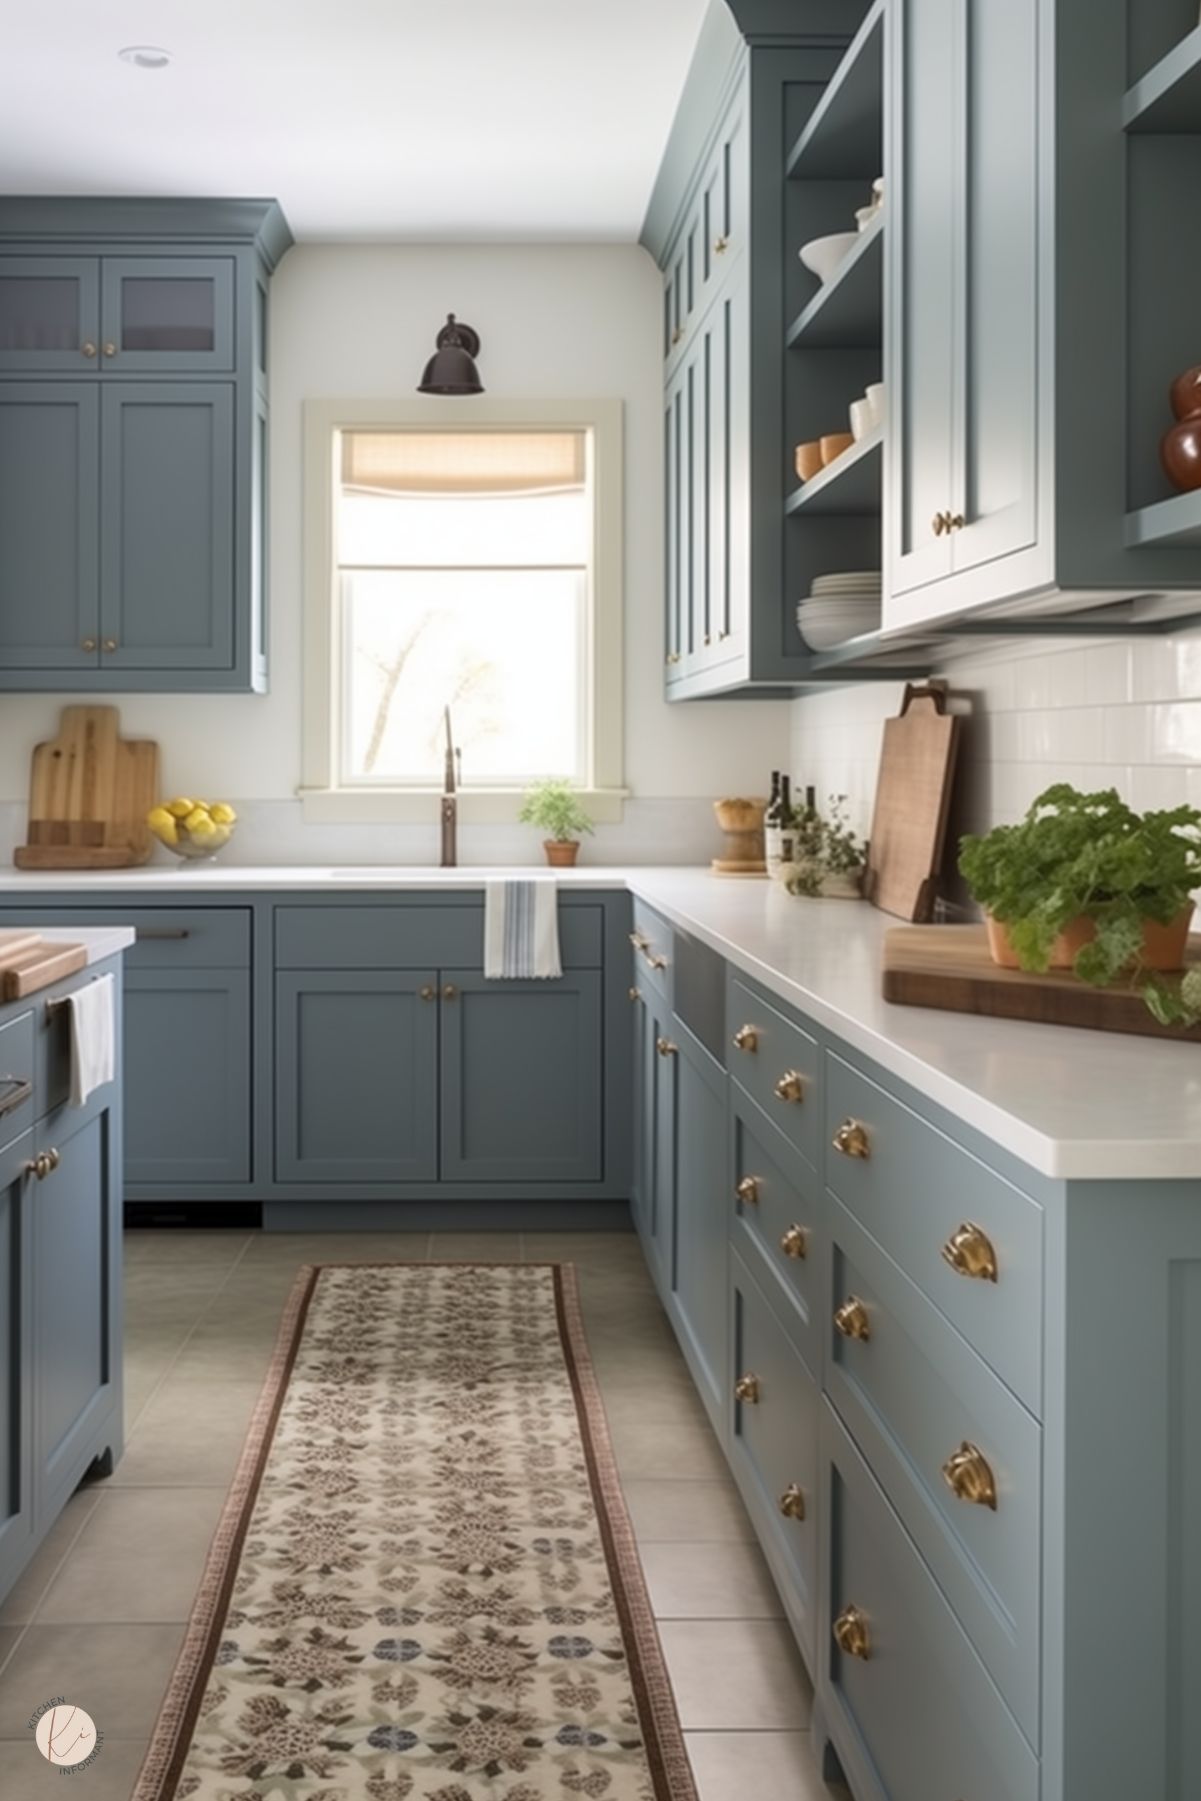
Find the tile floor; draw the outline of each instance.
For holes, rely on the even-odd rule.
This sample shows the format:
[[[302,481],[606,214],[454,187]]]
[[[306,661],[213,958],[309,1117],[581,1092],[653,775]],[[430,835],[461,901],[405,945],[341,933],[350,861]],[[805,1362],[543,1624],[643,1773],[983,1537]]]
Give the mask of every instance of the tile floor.
[[[112,1479],[81,1489],[0,1611],[0,1797],[62,1796],[58,1775],[32,1753],[26,1722],[35,1705],[64,1693],[91,1711],[106,1740],[97,1762],[73,1780],[72,1801],[128,1801],[277,1328],[279,1313],[300,1264],[411,1258],[571,1260],[579,1271],[588,1336],[702,1801],[740,1801],[749,1794],[781,1801],[850,1801],[847,1792],[821,1783],[807,1731],[811,1692],[762,1558],[631,1234],[279,1235],[141,1231],[127,1234],[126,1327],[127,1450]]]

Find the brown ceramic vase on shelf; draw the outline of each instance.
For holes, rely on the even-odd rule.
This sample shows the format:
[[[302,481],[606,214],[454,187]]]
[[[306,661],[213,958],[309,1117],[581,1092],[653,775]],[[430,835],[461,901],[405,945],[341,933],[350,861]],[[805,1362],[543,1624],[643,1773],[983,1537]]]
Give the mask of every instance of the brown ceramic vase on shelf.
[[[1164,434],[1160,445],[1161,461],[1166,474],[1175,487],[1185,492],[1201,488],[1201,364],[1185,371],[1175,379],[1170,390],[1171,403],[1177,422]]]

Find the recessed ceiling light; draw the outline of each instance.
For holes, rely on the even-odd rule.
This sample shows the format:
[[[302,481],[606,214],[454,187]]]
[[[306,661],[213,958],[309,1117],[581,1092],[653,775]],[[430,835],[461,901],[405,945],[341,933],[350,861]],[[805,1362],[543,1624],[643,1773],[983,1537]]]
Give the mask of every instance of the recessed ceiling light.
[[[160,47],[144,45],[136,45],[123,48],[117,53],[121,60],[139,69],[156,70],[167,67],[172,61],[171,53]]]

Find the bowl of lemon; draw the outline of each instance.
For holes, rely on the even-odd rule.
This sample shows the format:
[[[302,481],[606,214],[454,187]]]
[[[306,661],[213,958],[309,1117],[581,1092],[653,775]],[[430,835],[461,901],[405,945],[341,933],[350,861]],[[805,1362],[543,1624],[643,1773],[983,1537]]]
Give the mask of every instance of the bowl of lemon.
[[[199,860],[213,857],[228,843],[233,834],[237,817],[235,810],[225,802],[210,803],[185,797],[178,797],[154,807],[147,816],[147,823],[154,837],[169,850],[182,859]]]

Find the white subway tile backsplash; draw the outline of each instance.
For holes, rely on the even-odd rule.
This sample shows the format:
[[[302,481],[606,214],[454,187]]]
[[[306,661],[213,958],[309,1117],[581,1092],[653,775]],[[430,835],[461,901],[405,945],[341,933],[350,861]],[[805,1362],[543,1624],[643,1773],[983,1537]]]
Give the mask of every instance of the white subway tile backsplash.
[[[1091,646],[1084,651],[1086,700],[1090,705],[1119,706],[1128,703],[1134,698],[1132,690],[1132,645],[1123,641]]]
[[[1158,763],[1201,763],[1201,699],[1154,706],[1151,710],[1151,760]]]
[[[1132,769],[1129,789],[1125,796],[1131,805],[1140,811],[1164,810],[1189,803],[1188,778],[1191,772],[1178,766],[1142,765]]]
[[[1152,759],[1151,708],[1139,705],[1124,705],[1105,709],[1102,760],[1108,763],[1149,763]]]
[[[1152,701],[1201,698],[1201,633],[1191,632],[1177,636],[1152,638],[1135,641],[1132,646],[1132,696],[1135,700]]]

